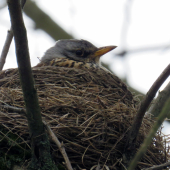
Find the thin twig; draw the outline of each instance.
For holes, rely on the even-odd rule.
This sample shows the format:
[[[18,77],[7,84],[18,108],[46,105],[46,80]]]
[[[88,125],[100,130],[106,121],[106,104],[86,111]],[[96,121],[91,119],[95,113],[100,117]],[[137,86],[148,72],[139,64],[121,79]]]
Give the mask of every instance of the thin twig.
[[[129,54],[140,53],[145,52],[143,53],[147,52],[159,50],[166,50],[170,48],[170,47],[169,43],[165,44],[162,44],[154,46],[150,46],[142,47],[131,49],[124,49],[118,53],[114,54],[117,55],[115,56],[122,57],[126,54],[126,55]]]
[[[131,160],[135,153],[135,147],[136,139],[138,135],[139,130],[141,126],[143,118],[148,107],[155,96],[157,92],[160,87],[169,76],[170,74],[170,63],[164,70],[151,87],[147,93],[140,106],[136,116],[134,120],[130,131],[128,137],[127,142],[125,147],[124,158],[124,162],[125,164],[129,164],[130,159]]]
[[[153,127],[146,138],[145,139],[139,150],[132,161],[131,162],[128,168],[128,170],[130,170],[135,169],[135,168],[137,165],[138,161],[142,158],[146,151],[148,146],[149,146],[152,140],[152,139],[157,131],[158,129],[161,125],[168,114],[170,114],[170,96],[169,98],[166,102],[164,106]]]
[[[0,72],[3,68],[6,60],[6,57],[8,53],[10,46],[10,45],[12,41],[13,36],[13,32],[11,28],[10,29],[9,31],[8,31],[6,39],[1,53],[0,62]]]
[[[0,71],[3,69],[6,59],[10,46],[13,38],[13,35],[12,26],[8,32],[7,31],[7,36],[2,50],[0,58]],[[23,8],[26,2],[26,0],[22,0],[21,4],[22,8]]]
[[[61,153],[62,154],[66,164],[67,169],[69,170],[73,170],[72,166],[71,165],[70,161],[68,157],[64,147],[60,142],[57,137],[51,129],[44,120],[43,122],[46,127],[48,133],[53,142],[55,142],[59,149]]]
[[[160,169],[170,166],[170,162],[168,162],[160,165],[156,165],[149,168],[144,168],[141,170],[156,170],[162,168]]]
[[[8,105],[0,105],[0,107],[3,107],[5,109],[11,110],[18,113],[24,114],[26,117],[26,110],[24,108],[20,108]]]
[[[122,27],[121,36],[121,47],[122,45],[123,49],[126,49],[127,43],[127,39],[128,31],[130,23],[131,15],[131,8],[133,4],[133,0],[127,0],[124,6],[124,18]],[[120,57],[124,57],[125,54],[124,54]]]

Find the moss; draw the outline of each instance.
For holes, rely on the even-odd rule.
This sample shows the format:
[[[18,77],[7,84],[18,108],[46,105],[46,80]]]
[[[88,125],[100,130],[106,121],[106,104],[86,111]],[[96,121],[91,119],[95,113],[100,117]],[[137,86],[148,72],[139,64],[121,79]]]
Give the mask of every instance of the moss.
[[[19,136],[13,133],[8,131],[8,130],[1,126],[0,129],[1,134],[0,137],[0,160],[1,170],[7,170],[11,169],[14,165],[22,165],[25,161],[26,160],[30,159],[31,155],[31,151],[26,144],[26,143],[23,142],[21,138],[17,137]]]
[[[30,149],[25,142],[16,134],[10,131],[4,127],[0,126],[0,165],[0,169],[3,170],[11,170],[14,165],[17,165],[22,166],[27,160],[31,160],[31,151]],[[47,169],[52,170],[47,167],[51,167],[51,163],[52,164],[54,165],[53,170],[58,170],[56,169],[62,170],[66,169],[64,167],[60,165],[57,169],[53,163],[54,162],[48,161],[48,164],[43,166],[43,169]],[[35,166],[38,164],[36,162],[32,163],[29,169],[33,169],[38,170],[36,169],[40,167]],[[47,145],[47,143],[41,142],[41,145]],[[48,159],[49,158],[44,156],[44,159]],[[27,140],[23,140],[25,141]],[[49,146],[49,143],[48,144]]]

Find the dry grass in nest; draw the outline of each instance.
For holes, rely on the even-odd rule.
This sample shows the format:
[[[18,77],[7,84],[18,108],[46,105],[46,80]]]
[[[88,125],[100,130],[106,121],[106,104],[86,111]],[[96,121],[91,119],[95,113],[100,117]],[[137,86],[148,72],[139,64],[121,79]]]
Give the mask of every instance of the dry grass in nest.
[[[136,113],[136,103],[131,93],[127,88],[125,84],[120,81],[117,77],[100,69],[91,69],[91,71],[69,68],[45,66],[43,67],[37,67],[33,68],[33,72],[39,97],[39,101],[43,118],[51,128],[61,142],[63,142],[67,153],[72,165],[78,169],[78,167],[89,169],[99,163],[101,167],[106,165],[111,169],[120,169],[123,150],[126,142],[126,135],[131,125]],[[16,134],[26,143],[30,146],[28,133],[27,121],[24,115],[13,110],[5,109],[4,105],[8,105],[20,108],[24,107],[23,95],[20,85],[18,71],[17,69],[12,69],[1,72],[0,77],[0,100],[1,104],[0,123],[2,125],[10,131]],[[147,153],[138,165],[138,169],[155,165],[161,164],[167,161],[166,149],[160,131],[159,131],[153,140],[151,145],[148,149]],[[154,122],[148,115],[144,119],[137,142],[136,147],[138,148],[148,133]],[[51,146],[53,154],[57,161],[63,162],[63,158],[55,144],[51,141]]]

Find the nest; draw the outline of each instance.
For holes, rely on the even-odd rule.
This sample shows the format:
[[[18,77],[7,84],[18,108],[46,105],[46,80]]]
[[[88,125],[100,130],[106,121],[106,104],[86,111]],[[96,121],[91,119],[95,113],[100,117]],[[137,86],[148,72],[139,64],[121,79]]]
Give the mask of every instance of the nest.
[[[67,68],[61,67],[46,66],[42,67],[33,67],[33,73],[43,118],[58,138],[60,142],[62,142],[68,156],[72,165],[76,169],[89,169],[100,163],[100,167],[109,167],[109,169],[120,169],[122,155],[126,141],[126,136],[136,113],[136,101],[131,93],[120,79],[113,75],[100,69],[82,70],[84,69]],[[27,124],[27,120],[25,116],[15,110],[4,106],[11,106],[15,108],[24,108],[24,103],[22,90],[20,84],[18,70],[16,69],[11,69],[0,72],[0,101],[1,105],[0,118],[0,125],[7,130],[2,133],[5,138],[9,132],[18,136],[14,143],[20,145],[24,143],[27,145],[27,149],[30,150],[29,132]],[[162,137],[160,130],[155,136],[144,157],[138,165],[137,169],[139,170],[143,168],[161,164],[167,161],[166,149]],[[148,133],[154,122],[149,116],[146,116],[143,121],[138,139],[137,138],[136,148],[140,148],[139,147]],[[63,158],[58,148],[55,143],[51,142],[51,151],[58,163],[64,162]],[[21,142],[17,142],[19,138]]]

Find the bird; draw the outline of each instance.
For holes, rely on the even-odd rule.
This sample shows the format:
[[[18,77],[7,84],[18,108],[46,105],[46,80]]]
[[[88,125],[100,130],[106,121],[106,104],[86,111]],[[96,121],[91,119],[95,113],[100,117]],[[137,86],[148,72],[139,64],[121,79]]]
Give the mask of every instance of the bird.
[[[48,49],[40,60],[40,63],[36,66],[44,66],[48,65],[55,66],[63,67],[78,68],[87,68],[85,69],[92,68],[103,68],[101,65],[100,61],[100,57],[110,51],[116,48],[118,46],[106,46],[98,48],[87,40],[79,39],[81,40],[75,39],[61,39],[56,42],[54,46]]]

